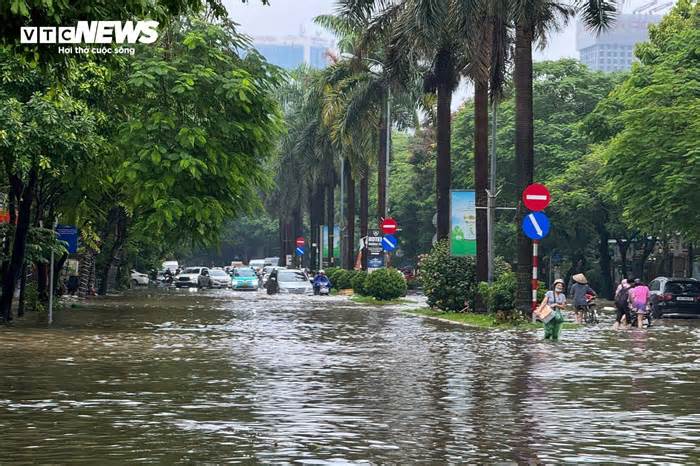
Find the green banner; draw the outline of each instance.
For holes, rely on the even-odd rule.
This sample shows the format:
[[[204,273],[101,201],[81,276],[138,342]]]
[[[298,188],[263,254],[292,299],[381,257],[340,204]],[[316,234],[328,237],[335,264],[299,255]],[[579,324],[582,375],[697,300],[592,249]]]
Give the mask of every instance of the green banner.
[[[452,190],[450,193],[450,232],[449,239],[451,255],[457,257],[476,256],[476,215],[475,192],[471,190]]]
[[[328,226],[324,224],[321,228],[321,233],[322,237],[321,241],[322,247],[322,256],[325,260],[329,256],[328,247]],[[334,244],[333,253],[334,258],[338,260],[340,259],[340,230],[339,226],[334,226],[334,236],[333,240]]]

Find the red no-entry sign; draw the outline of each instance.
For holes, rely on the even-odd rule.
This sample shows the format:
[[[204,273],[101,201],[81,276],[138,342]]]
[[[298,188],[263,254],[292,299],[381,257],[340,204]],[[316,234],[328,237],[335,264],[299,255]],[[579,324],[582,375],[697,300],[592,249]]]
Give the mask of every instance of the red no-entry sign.
[[[536,212],[544,210],[551,202],[551,196],[549,191],[544,185],[535,183],[528,186],[524,191],[522,197],[524,204],[528,209]]]
[[[387,218],[382,221],[381,226],[382,232],[389,235],[393,234],[397,231],[398,227],[398,225],[396,221],[392,218]]]
[[[298,237],[296,240],[296,246],[300,246],[298,247],[304,246],[305,242],[305,239],[302,237]]]

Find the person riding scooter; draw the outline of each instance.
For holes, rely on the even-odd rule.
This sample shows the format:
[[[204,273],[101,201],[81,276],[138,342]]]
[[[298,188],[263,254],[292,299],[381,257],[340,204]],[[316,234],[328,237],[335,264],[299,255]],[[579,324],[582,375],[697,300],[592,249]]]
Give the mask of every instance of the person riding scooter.
[[[314,278],[313,283],[314,295],[324,294],[329,294],[332,285],[329,279],[326,275],[324,270],[320,270]]]

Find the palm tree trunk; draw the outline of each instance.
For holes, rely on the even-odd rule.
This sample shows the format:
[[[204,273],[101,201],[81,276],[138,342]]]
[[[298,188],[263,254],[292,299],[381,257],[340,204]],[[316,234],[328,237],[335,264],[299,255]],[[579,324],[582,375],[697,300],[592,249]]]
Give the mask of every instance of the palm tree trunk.
[[[387,217],[386,206],[386,180],[387,174],[386,170],[387,164],[387,139],[386,135],[387,127],[387,114],[386,110],[387,106],[386,103],[382,112],[379,129],[379,147],[377,171],[378,175],[377,196],[377,218],[378,222]]]
[[[366,237],[368,233],[369,197],[369,170],[367,170],[360,180],[360,237]],[[367,249],[365,246],[362,251],[362,269],[367,270]]]
[[[437,206],[437,236],[438,240],[444,239],[448,238],[450,223],[449,215],[450,207],[450,202],[449,195],[451,184],[451,110],[452,90],[450,85],[444,79],[438,84],[437,121],[437,130],[436,134],[437,150],[436,176]]]
[[[533,35],[531,25],[521,22],[516,25],[515,53],[514,58],[514,81],[516,106],[515,123],[515,142],[517,177],[517,187],[516,191],[518,204],[517,219],[517,228],[519,232],[517,238],[517,278],[518,283],[516,299],[516,307],[526,312],[530,312],[532,296],[531,288],[532,260],[531,241],[520,232],[520,226],[526,213],[521,194],[526,187],[533,182],[534,174],[534,140],[533,117],[533,78],[532,49]]]
[[[345,230],[346,245],[345,249],[346,253],[346,263],[345,265],[347,270],[353,270],[355,259],[355,246],[354,242],[355,236],[355,183],[349,161],[346,158],[345,178],[346,176],[346,199],[347,203],[346,214],[346,232]]]
[[[327,188],[327,219],[328,231],[327,235],[328,253],[328,263],[330,267],[335,267],[334,246],[335,237],[334,236],[335,222],[334,189],[335,181],[333,178]]]
[[[487,211],[488,164],[488,83],[484,80],[476,80],[475,84],[474,107],[474,164],[476,199],[476,245],[477,249],[476,266],[476,279],[477,283],[488,281],[488,251],[487,242],[488,238]],[[476,311],[481,312],[486,311],[483,299],[476,299]]]

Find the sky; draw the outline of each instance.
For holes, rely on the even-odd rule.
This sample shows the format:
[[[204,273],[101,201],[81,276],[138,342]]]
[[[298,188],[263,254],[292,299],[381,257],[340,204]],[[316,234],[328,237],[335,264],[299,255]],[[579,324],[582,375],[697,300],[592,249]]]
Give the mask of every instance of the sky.
[[[307,35],[315,35],[317,31],[325,35],[322,29],[313,24],[313,17],[322,14],[333,14],[335,0],[270,0],[271,5],[265,6],[261,4],[260,0],[249,0],[250,3],[244,4],[239,0],[223,0],[232,19],[240,24],[242,32],[252,36],[281,35],[294,35],[299,34],[302,27],[306,30]],[[574,25],[569,25],[565,30],[552,36],[546,49],[542,52],[537,52],[536,59],[557,59],[563,57],[578,57],[575,47],[575,29]]]
[[[240,24],[240,30],[251,36],[273,36],[298,35],[303,28],[307,35],[328,34],[312,22],[314,17],[321,14],[333,14],[335,0],[270,0],[271,5],[264,6],[260,0],[251,0],[245,4],[240,0],[223,0],[232,19]],[[579,58],[576,48],[576,31],[575,22],[573,21],[560,31],[552,33],[548,38],[546,48],[542,50],[535,50],[534,60],[554,60],[566,57]],[[471,93],[467,85],[463,84],[454,96],[453,103],[454,108],[458,107]],[[634,8],[647,2],[647,0],[624,0],[624,11],[629,12]],[[668,0],[658,0],[660,5]]]

